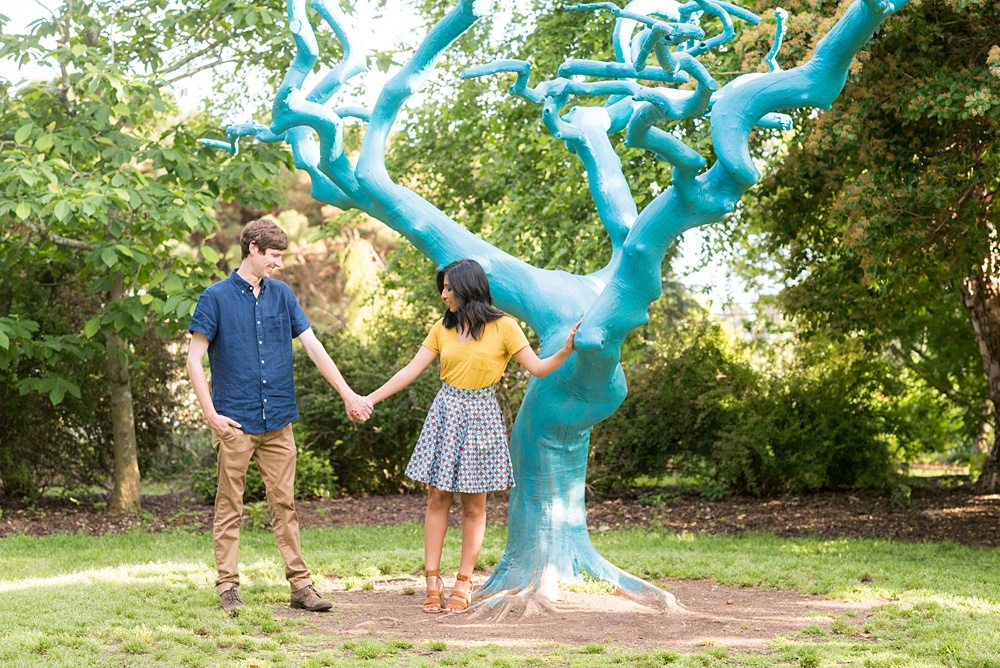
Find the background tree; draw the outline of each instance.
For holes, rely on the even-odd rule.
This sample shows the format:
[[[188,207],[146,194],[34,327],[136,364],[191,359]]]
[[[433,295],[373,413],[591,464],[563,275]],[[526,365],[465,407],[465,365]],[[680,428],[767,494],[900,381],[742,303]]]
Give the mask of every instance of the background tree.
[[[982,438],[984,423],[992,423],[993,440],[980,480],[991,491],[1000,484],[1000,452],[997,413],[1000,408],[1000,300],[997,234],[1000,166],[1000,2],[960,3],[932,0],[890,19],[868,58],[861,59],[846,89],[849,102],[813,117],[799,114],[799,128],[786,156],[763,181],[745,219],[753,224],[733,230],[744,235],[745,269],[758,274],[763,266],[785,287],[778,297],[779,308],[795,317],[807,332],[858,339],[874,354],[889,354],[909,368],[925,385],[951,400],[962,412],[967,444]]]
[[[233,74],[276,63],[267,59],[287,57],[286,41],[280,37],[281,2],[244,3],[221,0],[176,3],[157,0],[90,2],[67,0],[48,18],[34,23],[27,34],[3,34],[0,57],[51,67],[52,81],[7,83],[0,101],[0,259],[4,298],[11,307],[0,319],[0,367],[12,371],[11,381],[20,392],[45,392],[53,404],[81,395],[81,386],[68,368],[99,355],[105,357],[114,449],[112,511],[133,510],[139,507],[139,477],[129,342],[149,334],[170,338],[192,312],[198,291],[215,278],[218,254],[208,245],[188,254],[179,244],[213,233],[218,202],[236,197],[254,208],[271,208],[276,200],[267,183],[286,159],[281,151],[268,151],[253,163],[232,160],[220,178],[213,154],[195,143],[209,117],[201,114],[182,121],[168,88],[202,71],[232,63]],[[94,293],[87,313],[60,321],[67,329],[53,328],[57,321],[32,319],[18,296],[28,294],[45,266]]]
[[[577,319],[587,314],[577,338],[577,354],[552,376],[530,383],[512,433],[511,450],[519,485],[512,490],[506,552],[483,590],[492,596],[484,604],[544,603],[557,595],[559,582],[586,574],[609,581],[636,598],[652,604],[672,605],[673,597],[611,565],[596,553],[587,533],[584,487],[590,429],[615,411],[626,395],[619,351],[627,334],[647,320],[647,309],[661,292],[660,267],[668,246],[682,231],[723,218],[759,177],[748,150],[748,137],[758,123],[782,127],[786,119],[772,112],[802,106],[829,106],[843,87],[851,60],[895,6],[861,1],[850,6],[805,65],[782,73],[772,62],[771,72],[740,77],[722,88],[695,57],[734,38],[733,16],[755,23],[758,17],[737,7],[703,0],[685,5],[659,4],[653,16],[600,4],[616,16],[615,62],[571,60],[561,65],[556,78],[529,86],[530,64],[508,59],[469,70],[468,77],[508,71],[518,74],[511,92],[543,107],[543,124],[585,165],[590,192],[611,245],[610,262],[587,276],[536,268],[482,241],[413,191],[391,180],[384,165],[389,132],[403,104],[425,83],[443,51],[479,19],[485,8],[477,3],[461,1],[436,24],[415,53],[384,88],[373,112],[327,104],[349,78],[363,70],[364,63],[336,5],[318,0],[312,5],[343,43],[344,57],[311,91],[303,87],[320,54],[304,1],[292,0],[287,13],[298,51],[274,101],[271,126],[249,125],[230,127],[231,151],[240,136],[253,135],[265,141],[289,141],[298,167],[312,175],[314,196],[342,208],[358,208],[400,232],[439,266],[461,257],[477,258],[488,272],[498,305],[527,322],[540,337],[543,356],[549,354]],[[623,134],[630,145],[650,151],[674,167],[672,183],[639,212],[609,136]],[[658,126],[698,119],[709,111],[717,161],[707,172],[704,157]],[[356,164],[343,151],[343,117],[357,117],[369,122]],[[708,38],[691,16],[703,12],[714,18],[720,31]],[[561,110],[575,97],[598,98],[605,105]],[[682,87],[638,85],[635,79]],[[579,76],[612,81],[581,82]],[[634,26],[642,28],[633,41]]]

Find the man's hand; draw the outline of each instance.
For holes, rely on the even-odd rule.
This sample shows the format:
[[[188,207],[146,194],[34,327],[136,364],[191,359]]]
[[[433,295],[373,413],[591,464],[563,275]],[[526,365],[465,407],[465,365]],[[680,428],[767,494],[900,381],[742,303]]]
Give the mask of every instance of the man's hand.
[[[373,409],[373,403],[366,397],[362,397],[353,393],[345,399],[345,408],[350,419],[357,422],[365,422],[371,416]]]
[[[226,431],[227,427],[231,426],[238,429],[241,428],[241,424],[227,417],[221,415],[217,413],[213,413],[212,415],[206,417],[206,418],[210,425],[221,438]]]

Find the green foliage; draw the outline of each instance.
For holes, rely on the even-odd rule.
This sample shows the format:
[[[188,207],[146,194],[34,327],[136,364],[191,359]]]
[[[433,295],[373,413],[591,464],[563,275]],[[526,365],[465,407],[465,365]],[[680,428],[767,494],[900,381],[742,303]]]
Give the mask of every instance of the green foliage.
[[[181,122],[160,76],[171,72],[178,81],[191,63],[178,54],[221,37],[240,36],[254,11],[216,1],[214,10],[201,3],[176,4],[168,10],[153,0],[109,5],[98,3],[67,3],[50,18],[38,21],[27,35],[4,35],[0,55],[19,62],[38,61],[61,74],[54,82],[23,82],[0,98],[0,139],[4,144],[4,160],[0,165],[0,220],[4,242],[0,247],[4,292],[24,290],[25,268],[55,263],[73,267],[89,290],[100,296],[83,322],[70,331],[42,331],[16,310],[0,326],[0,366],[25,358],[36,360],[38,371],[21,381],[24,390],[48,393],[54,404],[80,390],[59,375],[60,364],[89,347],[98,351],[112,331],[126,339],[152,330],[162,337],[177,331],[191,315],[199,291],[218,276],[211,247],[187,254],[176,251],[178,243],[215,230],[214,211],[219,199],[239,198],[246,206],[269,207],[276,201],[266,182],[289,157],[276,149],[254,156],[254,164],[236,159],[219,179],[217,153],[196,143],[214,120],[201,113]],[[217,10],[230,18],[206,32],[204,23]],[[249,188],[250,168],[263,187]]]
[[[627,370],[630,393],[619,412],[594,429],[590,482],[603,488],[630,482],[641,476],[656,477],[676,473],[699,480],[703,494],[747,493],[761,495],[835,488],[893,489],[899,463],[927,449],[929,436],[951,437],[953,426],[938,396],[910,392],[897,367],[874,360],[856,345],[813,342],[796,345],[791,361],[769,360],[763,373],[748,357],[749,350],[732,345],[718,325],[692,317],[652,344],[649,356],[636,358]]]
[[[36,380],[37,361],[25,356],[6,367],[0,366],[0,464],[0,497],[32,497],[53,486],[67,488],[104,486],[110,475],[112,464],[112,428],[107,385],[106,359],[94,353],[93,344],[84,344],[79,355],[69,355],[59,363],[58,375],[48,375],[82,391],[68,391],[55,405],[49,393],[34,392],[26,380]],[[139,462],[148,475],[175,473],[193,460],[175,436],[186,423],[171,389],[181,374],[181,360],[172,350],[175,341],[158,337],[151,331],[135,340],[130,358]],[[40,268],[24,266],[18,289],[0,295],[0,309],[18,313],[42,331],[75,331],[90,311],[100,306],[71,266],[51,262]]]
[[[1000,73],[995,69],[1000,55],[1000,3],[958,3],[936,0],[914,4],[890,19],[869,53],[862,54],[844,91],[844,103],[815,116],[800,115],[785,158],[773,166],[745,210],[747,215],[724,234],[743,238],[742,268],[756,277],[772,278],[786,286],[777,299],[781,309],[794,318],[804,333],[824,337],[860,339],[875,356],[891,355],[908,368],[915,383],[946,398],[959,412],[965,428],[953,445],[967,452],[987,417],[989,392],[976,336],[961,298],[963,281],[983,270],[996,281],[996,195],[1000,180]],[[982,337],[996,325],[980,325]]]
[[[338,479],[329,463],[314,452],[299,445],[296,459],[295,482],[295,497],[305,499],[324,498],[334,495],[340,491]],[[216,459],[214,450],[202,460],[202,465],[192,470],[191,475],[192,489],[205,504],[214,503],[218,482]],[[243,498],[245,503],[260,502],[266,500],[266,488],[256,462],[251,461],[247,474]],[[248,510],[253,520],[254,513]]]
[[[243,64],[274,64],[291,49],[280,28],[284,4],[276,0],[261,4],[214,0],[207,3],[136,0],[112,3],[65,2],[23,34],[2,34],[0,58],[52,68],[53,79],[5,86],[0,98],[0,247],[2,319],[0,323],[0,391],[43,394],[54,411],[27,398],[11,405],[27,412],[22,419],[39,429],[34,446],[51,443],[61,458],[72,452],[94,452],[62,468],[29,451],[8,457],[13,470],[30,454],[39,466],[33,482],[18,475],[18,487],[43,485],[54,474],[89,480],[105,477],[110,450],[106,441],[109,392],[126,398],[128,377],[109,384],[108,357],[144,355],[140,348],[159,351],[130,367],[141,462],[147,466],[154,451],[180,464],[175,452],[164,454],[164,430],[172,420],[167,367],[174,368],[161,351],[187,323],[200,291],[220,276],[218,254],[200,243],[216,229],[215,211],[220,200],[239,199],[246,207],[271,208],[277,199],[268,182],[290,158],[286,152],[268,146],[249,159],[229,160],[220,178],[217,152],[200,146],[196,140],[218,123],[203,112],[181,119],[168,87],[227,58]],[[40,318],[31,306],[36,280],[50,274],[72,284],[80,294],[70,318]],[[132,432],[125,410],[114,414],[117,434]],[[259,49],[250,42],[275,41],[275,49]],[[125,447],[126,436],[113,439],[115,448]]]

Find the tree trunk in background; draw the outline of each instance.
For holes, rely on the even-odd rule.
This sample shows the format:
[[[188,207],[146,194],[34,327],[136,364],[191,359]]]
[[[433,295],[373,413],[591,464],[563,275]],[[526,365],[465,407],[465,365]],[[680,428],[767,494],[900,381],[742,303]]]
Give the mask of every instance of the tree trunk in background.
[[[136,512],[140,509],[139,472],[133,406],[129,370],[127,341],[121,338],[117,331],[112,331],[107,340],[108,361],[113,434],[114,462],[112,499],[109,509],[112,513]],[[111,302],[116,303],[122,300],[122,277],[117,275],[111,291]]]
[[[978,269],[962,281],[961,290],[963,303],[969,313],[974,329],[988,383],[993,410],[994,441],[987,455],[978,484],[985,490],[992,493],[1000,489],[1000,280],[998,272],[1000,261],[996,230],[991,228],[990,253]]]

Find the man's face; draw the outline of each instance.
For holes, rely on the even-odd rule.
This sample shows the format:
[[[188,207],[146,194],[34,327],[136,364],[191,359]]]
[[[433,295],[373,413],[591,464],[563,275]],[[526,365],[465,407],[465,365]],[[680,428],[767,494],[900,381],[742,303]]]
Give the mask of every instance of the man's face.
[[[259,278],[266,278],[270,276],[274,269],[282,266],[282,261],[283,251],[271,248],[261,253],[255,244],[250,244],[250,256],[253,260],[253,274]]]

